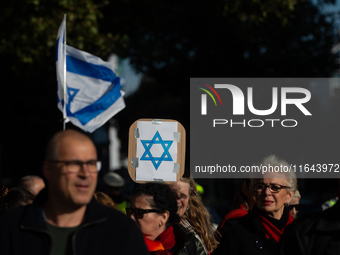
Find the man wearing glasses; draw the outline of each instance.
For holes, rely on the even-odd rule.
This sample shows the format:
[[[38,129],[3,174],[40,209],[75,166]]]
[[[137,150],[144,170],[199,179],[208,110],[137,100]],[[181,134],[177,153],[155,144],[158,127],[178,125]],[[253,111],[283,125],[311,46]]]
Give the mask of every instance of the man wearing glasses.
[[[97,182],[98,172],[101,166],[101,162],[97,160],[97,153],[94,144],[85,134],[72,130],[67,130],[55,134],[47,146],[46,159],[43,164],[43,174],[47,181],[47,188],[38,195],[34,203],[30,206],[19,208],[0,219],[0,238],[1,254],[121,254],[148,254],[142,235],[135,223],[122,213],[98,204],[93,197]]]

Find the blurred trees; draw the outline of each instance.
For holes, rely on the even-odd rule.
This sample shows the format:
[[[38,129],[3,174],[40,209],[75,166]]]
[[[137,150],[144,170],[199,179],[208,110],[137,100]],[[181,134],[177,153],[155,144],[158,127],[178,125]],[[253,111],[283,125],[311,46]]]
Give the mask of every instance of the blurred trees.
[[[318,8],[308,1],[234,1],[233,3],[225,1],[164,1],[160,3],[154,0],[146,1],[119,0],[111,3],[103,9],[104,16],[101,25],[105,32],[112,32],[124,42],[124,46],[117,49],[120,56],[129,57],[136,70],[146,74],[138,91],[127,99],[127,108],[119,115],[124,148],[126,152],[128,126],[137,119],[142,117],[159,118],[171,118],[180,121],[189,132],[189,77],[327,77],[332,73],[334,65],[330,50],[334,40],[333,17],[321,13]]]
[[[2,119],[1,123],[0,142],[1,159],[0,178],[4,175],[17,178],[24,174],[33,173],[40,173],[46,142],[54,132],[62,129],[61,114],[57,109],[56,84],[55,55],[57,33],[65,12],[67,16],[67,44],[92,53],[107,58],[111,49],[114,39],[110,33],[104,34],[99,32],[98,20],[103,17],[99,9],[105,5],[104,1],[80,0],[61,1],[57,0],[18,0],[3,2],[1,7],[0,24],[1,28],[0,33],[1,42],[0,47],[1,64],[0,71],[2,79],[0,96]]]
[[[0,36],[1,40],[0,51],[1,56],[6,56],[10,62],[6,65],[11,71],[21,75],[28,74],[33,71],[38,72],[54,71],[54,65],[46,65],[47,62],[55,61],[56,36],[64,14],[67,13],[67,43],[72,46],[82,50],[89,51],[102,56],[107,57],[111,51],[110,46],[113,42],[112,34],[109,33],[105,34],[99,33],[98,20],[103,17],[99,8],[105,6],[104,1],[99,1],[95,3],[91,0],[55,1],[37,0],[19,1],[9,1],[2,6],[0,21],[1,27]]]
[[[114,1],[100,0],[70,0],[66,1],[46,0],[19,0],[4,2],[1,9],[0,22],[1,26],[0,39],[1,72],[3,79],[1,86],[1,98],[2,116],[0,141],[1,149],[1,173],[17,177],[27,172],[39,172],[46,141],[52,133],[62,128],[61,115],[56,106],[55,49],[56,35],[65,12],[67,16],[67,44],[107,59],[110,53],[115,53],[124,58],[128,57],[136,70],[144,74],[140,90],[126,100],[127,108],[116,116],[119,121],[123,150],[127,152],[127,134],[129,126],[139,118],[169,118],[179,120],[189,132],[189,77],[328,77],[332,71],[333,64],[330,51],[333,40],[332,18],[323,14],[308,1],[294,0],[250,0],[224,1],[220,0],[208,1],[192,1],[118,0]]]

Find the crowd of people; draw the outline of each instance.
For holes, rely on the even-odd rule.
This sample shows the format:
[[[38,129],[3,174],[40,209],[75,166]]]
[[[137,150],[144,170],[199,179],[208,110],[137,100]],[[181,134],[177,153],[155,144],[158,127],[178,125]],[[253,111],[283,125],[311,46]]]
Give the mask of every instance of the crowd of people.
[[[131,200],[127,203],[119,193],[125,181],[117,174],[110,172],[103,178],[106,185],[106,192],[96,190],[98,172],[101,167],[94,144],[86,135],[74,130],[68,130],[56,133],[48,144],[42,170],[44,179],[37,176],[24,176],[18,186],[8,189],[5,185],[0,186],[0,238],[1,254],[129,254],[178,255],[195,254],[199,255],[246,254],[340,254],[340,223],[337,216],[340,208],[339,203],[327,210],[297,218],[300,196],[296,175],[291,171],[279,173],[266,173],[260,178],[253,176],[243,179],[233,201],[233,209],[225,216],[216,229],[211,222],[211,218],[198,193],[195,182],[192,178],[183,178],[169,185],[157,182],[135,184],[132,191]],[[286,166],[287,162],[273,155],[263,159],[261,165]]]

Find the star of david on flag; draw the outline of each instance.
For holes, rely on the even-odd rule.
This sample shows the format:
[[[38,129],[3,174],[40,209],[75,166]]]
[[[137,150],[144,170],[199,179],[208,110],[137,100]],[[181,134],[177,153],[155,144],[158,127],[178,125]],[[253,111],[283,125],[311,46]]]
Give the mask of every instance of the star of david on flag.
[[[58,108],[62,111],[64,118],[85,131],[92,132],[104,124],[126,106],[123,97],[123,93],[120,89],[120,79],[114,72],[114,68],[112,64],[104,61],[98,57],[72,47],[66,44],[66,14],[58,31],[56,55],[57,84]]]
[[[157,170],[160,165],[163,161],[173,161],[173,160],[169,152],[169,150],[173,142],[174,141],[167,141],[163,140],[158,131],[157,131],[152,139],[153,140],[141,140],[141,144],[142,142],[144,149],[145,147],[145,151],[140,160],[150,160],[155,168]],[[161,145],[164,150],[161,156],[159,157],[154,157],[151,152],[150,150],[154,144],[161,144]]]

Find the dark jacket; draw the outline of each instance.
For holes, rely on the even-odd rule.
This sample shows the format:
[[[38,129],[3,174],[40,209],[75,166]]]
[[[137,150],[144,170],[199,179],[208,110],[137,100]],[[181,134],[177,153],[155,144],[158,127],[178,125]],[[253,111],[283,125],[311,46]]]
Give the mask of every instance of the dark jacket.
[[[194,233],[190,232],[188,232],[185,228],[178,224],[174,224],[173,227],[176,240],[176,250],[174,254],[179,255],[206,255],[205,249],[202,245],[200,241],[195,237]]]
[[[158,251],[154,252],[150,252],[150,255],[166,255],[170,254],[175,255],[206,255],[205,250],[200,241],[196,238],[195,237],[194,233],[190,232],[187,231],[184,227],[179,224],[175,223],[176,224],[172,224],[173,230],[175,237],[176,242],[174,246],[169,250]]]
[[[266,236],[261,224],[258,218],[257,219],[256,211],[253,209],[246,215],[240,218],[236,219],[227,220],[222,229],[222,239],[219,245],[216,250],[213,254],[216,255],[234,255],[243,254],[247,255],[249,254],[253,255],[260,254],[274,254],[277,244],[275,240],[266,238]]]
[[[339,202],[331,208],[321,212],[309,214],[297,219],[294,223],[287,227],[279,242],[277,254],[289,254],[296,255],[294,254],[313,255],[319,255],[340,254],[340,204]]]
[[[124,254],[128,255],[140,254],[149,255],[140,230],[132,220],[122,213],[113,209],[101,205],[93,198],[87,207],[85,215],[85,220],[72,236],[72,250],[73,254],[81,255],[106,254]],[[32,254],[36,255],[43,254],[50,254],[51,248],[51,237],[47,230],[44,219],[41,200],[38,196],[33,204],[13,210],[0,219],[0,250],[1,255],[17,255]]]

